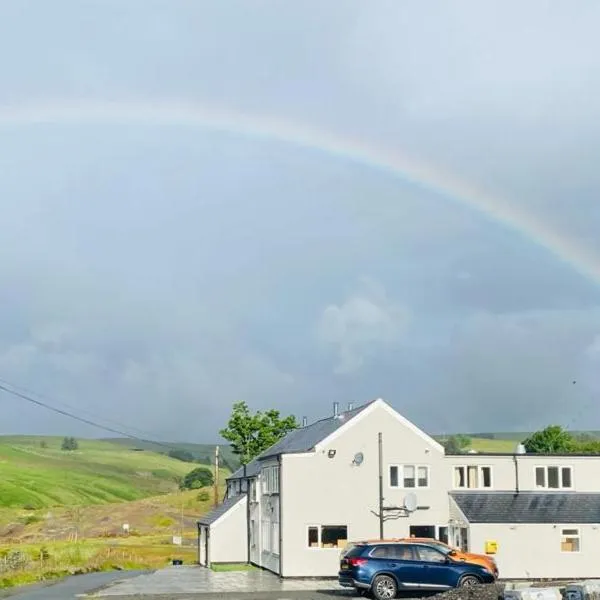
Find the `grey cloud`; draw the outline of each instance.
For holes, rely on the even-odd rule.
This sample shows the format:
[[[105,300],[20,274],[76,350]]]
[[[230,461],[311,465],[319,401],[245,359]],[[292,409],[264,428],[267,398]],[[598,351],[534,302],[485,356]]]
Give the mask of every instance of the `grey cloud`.
[[[360,368],[369,355],[386,350],[392,344],[398,341],[410,318],[407,310],[388,299],[384,289],[376,282],[364,278],[361,287],[346,298],[340,305],[330,304],[323,310],[317,326],[317,337],[323,343],[333,347],[338,355],[338,362],[334,370],[335,373],[342,374],[352,372]]]
[[[329,412],[332,399],[357,402],[382,395],[425,428],[527,428],[548,419],[571,422],[573,406],[579,419],[600,422],[590,399],[597,388],[598,288],[545,250],[451,198],[425,190],[389,173],[333,155],[278,142],[209,133],[196,127],[56,125],[0,128],[0,206],[3,224],[0,259],[0,375],[80,407],[170,438],[213,439],[235,400],[245,399],[258,409],[272,406],[316,417]],[[424,6],[419,2],[344,3],[253,3],[251,9],[216,2],[156,1],[31,2],[8,0],[0,5],[0,107],[93,100],[208,103],[304,123],[410,156],[487,189],[511,206],[527,209],[538,223],[588,247],[593,261],[600,251],[599,177],[597,168],[599,108],[597,3],[498,3]],[[62,432],[68,425],[63,419],[40,413],[3,398],[3,427]]]

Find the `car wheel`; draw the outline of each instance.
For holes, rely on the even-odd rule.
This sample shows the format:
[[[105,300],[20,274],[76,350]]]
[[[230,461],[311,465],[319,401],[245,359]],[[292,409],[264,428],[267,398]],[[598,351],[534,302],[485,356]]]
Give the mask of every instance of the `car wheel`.
[[[372,594],[376,600],[391,600],[395,598],[398,590],[396,582],[394,578],[388,575],[379,575],[374,578],[372,585]]]
[[[476,576],[470,575],[466,575],[461,578],[459,582],[458,587],[467,587],[476,585],[480,584],[480,580]]]

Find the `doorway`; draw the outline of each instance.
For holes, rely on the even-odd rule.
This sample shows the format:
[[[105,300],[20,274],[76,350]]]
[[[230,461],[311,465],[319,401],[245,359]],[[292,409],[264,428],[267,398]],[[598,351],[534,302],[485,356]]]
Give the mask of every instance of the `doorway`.
[[[431,538],[435,539],[436,526],[410,526],[409,533],[410,537],[423,538]]]

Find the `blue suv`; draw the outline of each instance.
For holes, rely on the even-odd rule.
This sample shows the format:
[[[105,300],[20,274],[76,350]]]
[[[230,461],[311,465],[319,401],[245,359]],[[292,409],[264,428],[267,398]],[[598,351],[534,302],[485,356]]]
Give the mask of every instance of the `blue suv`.
[[[372,594],[376,600],[390,600],[396,597],[399,591],[408,590],[433,591],[480,584],[495,583],[495,577],[490,571],[479,565],[455,560],[446,552],[436,547],[421,543],[405,543],[367,543],[354,545],[341,559],[338,579],[341,586],[354,588],[360,592]]]

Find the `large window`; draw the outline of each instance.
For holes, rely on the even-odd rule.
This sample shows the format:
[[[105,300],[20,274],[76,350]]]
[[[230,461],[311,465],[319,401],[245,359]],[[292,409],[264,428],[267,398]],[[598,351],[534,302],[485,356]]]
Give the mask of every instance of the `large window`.
[[[279,493],[280,484],[279,477],[279,468],[276,464],[275,466],[264,467],[261,471],[262,487],[263,494],[275,494]]]
[[[429,487],[429,467],[425,465],[391,465],[389,468],[389,486],[393,488],[402,488],[406,489],[417,488],[425,488]]]
[[[535,482],[537,488],[548,489],[570,489],[573,487],[572,468],[567,466],[537,466],[535,469]]]
[[[313,548],[344,548],[348,541],[348,529],[346,525],[314,525],[307,528],[307,537],[308,547]]]
[[[485,489],[492,488],[492,468],[489,466],[473,465],[454,466],[454,488],[461,489]]]
[[[561,552],[579,552],[581,547],[581,538],[579,529],[575,528],[566,528],[561,530]]]

